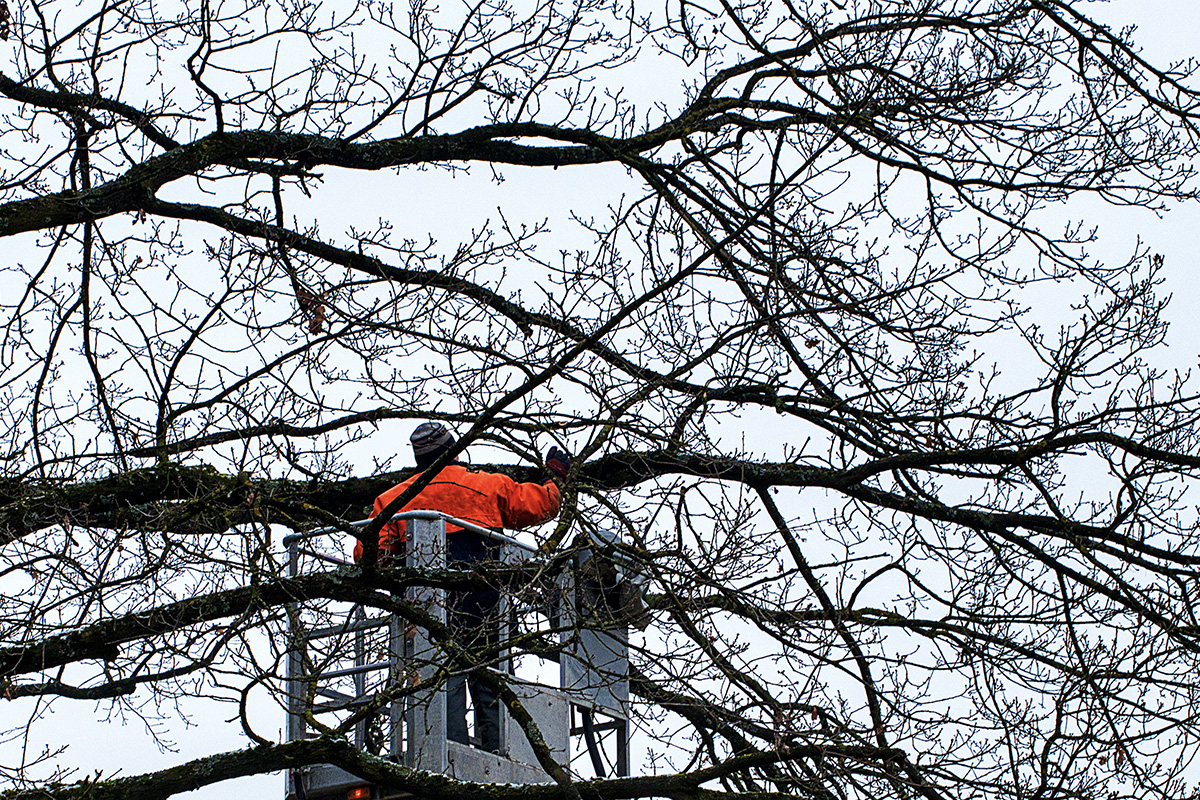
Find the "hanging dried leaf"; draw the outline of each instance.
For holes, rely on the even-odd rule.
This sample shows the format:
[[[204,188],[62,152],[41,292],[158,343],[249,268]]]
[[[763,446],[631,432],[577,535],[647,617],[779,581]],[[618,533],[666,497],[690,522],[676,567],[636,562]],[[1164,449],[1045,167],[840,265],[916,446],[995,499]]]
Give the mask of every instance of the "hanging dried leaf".
[[[295,294],[302,315],[307,321],[307,328],[310,334],[315,334],[322,332],[327,317],[324,299],[300,285],[295,285]]]

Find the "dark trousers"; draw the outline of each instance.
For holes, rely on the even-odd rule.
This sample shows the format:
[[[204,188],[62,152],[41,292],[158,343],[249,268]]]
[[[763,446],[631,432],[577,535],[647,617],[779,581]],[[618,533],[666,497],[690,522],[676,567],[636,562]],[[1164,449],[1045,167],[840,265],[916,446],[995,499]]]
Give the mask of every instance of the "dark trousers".
[[[495,753],[500,753],[500,727],[499,700],[494,691],[474,674],[454,676],[448,680],[446,691],[447,713],[447,739],[470,745],[467,726],[467,690],[469,685],[474,704],[475,726],[481,749]]]
[[[467,727],[467,692],[469,688],[474,705],[475,732],[482,749],[495,753],[500,753],[500,707],[498,695],[474,671],[449,678],[446,689],[447,721],[447,739],[470,745]],[[448,592],[448,625],[458,644],[473,652],[493,653],[499,638],[498,612],[499,594],[495,589],[475,592]],[[495,561],[498,557],[498,549],[494,542],[476,534],[464,531],[448,533],[448,562],[451,567],[465,569],[484,561]]]

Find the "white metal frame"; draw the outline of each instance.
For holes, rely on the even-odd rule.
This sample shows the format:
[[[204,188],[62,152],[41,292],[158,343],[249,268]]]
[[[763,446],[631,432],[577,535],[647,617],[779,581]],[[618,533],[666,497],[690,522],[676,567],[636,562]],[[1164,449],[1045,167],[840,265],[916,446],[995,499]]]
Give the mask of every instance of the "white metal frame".
[[[354,606],[339,623],[307,626],[312,613],[298,602],[288,608],[292,626],[287,657],[288,741],[308,737],[307,714],[368,704],[379,685],[369,678],[387,670],[385,686],[434,684],[440,668],[440,648],[423,627],[406,639],[404,622],[391,614],[372,615]],[[628,656],[626,631],[597,618],[582,596],[585,587],[576,586],[568,570],[558,577],[560,605],[555,614],[566,623],[558,689],[507,678],[556,754],[569,769],[569,741],[582,736],[599,771],[596,732],[611,732],[609,761],[618,775],[628,775]],[[406,695],[387,705],[388,739],[385,757],[411,767],[478,782],[532,783],[549,781],[523,735],[510,736],[511,721],[506,710],[501,713],[501,756],[446,740],[446,698],[440,684],[426,692]],[[446,522],[481,534],[498,543],[505,563],[535,559],[535,550],[517,540],[435,511],[412,511],[394,516],[407,522],[407,565],[434,570],[446,568]],[[368,783],[329,764],[288,771],[285,795],[291,800],[317,800],[328,797],[344,797],[347,789]],[[341,533],[333,528],[286,537],[289,576],[301,575],[308,561],[348,565],[311,548],[315,539]],[[331,639],[331,648],[346,637],[354,641],[349,663],[311,675],[305,673],[305,655],[311,643]],[[442,623],[446,622],[445,590],[431,587],[409,587],[405,599],[420,605]],[[371,632],[387,629],[387,658],[372,653]],[[361,748],[369,744],[368,722],[363,720],[356,724],[352,741]],[[328,680],[351,680],[354,694],[323,686]],[[309,696],[330,701],[319,707]],[[391,795],[374,790],[377,800]],[[592,555],[585,550],[579,558],[584,561]]]

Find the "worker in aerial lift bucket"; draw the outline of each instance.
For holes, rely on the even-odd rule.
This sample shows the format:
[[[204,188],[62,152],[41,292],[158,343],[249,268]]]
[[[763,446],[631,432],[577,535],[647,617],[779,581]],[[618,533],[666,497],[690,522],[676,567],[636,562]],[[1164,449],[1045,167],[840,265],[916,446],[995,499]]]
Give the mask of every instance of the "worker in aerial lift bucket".
[[[546,522],[557,516],[562,501],[559,485],[568,473],[572,457],[559,447],[551,447],[546,454],[547,477],[541,483],[520,483],[503,474],[471,470],[456,460],[444,467],[401,511],[434,510],[495,531],[524,528]],[[475,709],[476,733],[484,750],[500,752],[500,703],[494,691],[475,674],[454,676],[446,683],[447,739],[469,745],[466,717],[466,693],[469,686]],[[486,648],[497,643],[499,591],[490,589],[470,592],[448,592],[448,626],[469,648]],[[461,568],[499,558],[497,543],[480,534],[447,522],[447,565]],[[454,434],[444,425],[437,421],[420,424],[409,437],[417,467],[423,471],[456,442]],[[380,553],[382,557],[402,553],[406,535],[404,521],[398,520],[385,524],[380,533]],[[374,502],[373,517],[411,486],[420,475],[415,475],[379,496]],[[355,544],[355,561],[361,559],[362,543]]]

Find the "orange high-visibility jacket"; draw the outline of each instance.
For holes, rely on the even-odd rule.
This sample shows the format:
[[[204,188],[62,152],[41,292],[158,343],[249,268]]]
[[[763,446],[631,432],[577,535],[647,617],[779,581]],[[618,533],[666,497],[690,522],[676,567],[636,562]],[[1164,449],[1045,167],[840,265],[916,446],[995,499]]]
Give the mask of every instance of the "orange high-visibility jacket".
[[[504,528],[519,529],[549,521],[558,514],[561,502],[561,493],[554,483],[519,483],[504,474],[471,471],[459,464],[450,464],[442,469],[433,480],[403,507],[400,511],[421,510],[439,511],[486,528],[498,531]],[[380,549],[383,553],[405,541],[404,521],[400,520],[385,524],[380,535]],[[394,499],[409,488],[419,475],[415,475],[384,493],[375,500],[372,515],[376,515]],[[363,553],[361,543],[356,543],[354,557],[357,562]],[[461,530],[460,526],[447,523],[447,532]]]

